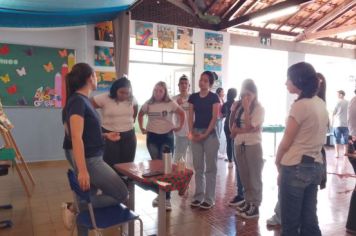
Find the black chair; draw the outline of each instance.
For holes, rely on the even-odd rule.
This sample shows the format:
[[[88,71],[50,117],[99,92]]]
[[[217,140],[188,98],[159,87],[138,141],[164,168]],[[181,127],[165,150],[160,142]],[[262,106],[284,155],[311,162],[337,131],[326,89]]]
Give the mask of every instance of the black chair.
[[[67,174],[71,189],[79,199],[85,201],[88,206],[88,210],[81,211],[77,214],[77,218],[76,223],[89,229],[90,230],[94,230],[96,236],[102,235],[100,230],[107,228],[115,226],[121,226],[132,221],[138,220],[140,223],[140,235],[143,236],[143,225],[142,221],[136,213],[132,211],[122,204],[107,207],[99,208],[93,208],[90,198],[90,191],[83,192],[81,189],[78,182],[77,177],[73,170],[69,169]],[[77,199],[74,195],[74,197],[76,206],[78,206]]]

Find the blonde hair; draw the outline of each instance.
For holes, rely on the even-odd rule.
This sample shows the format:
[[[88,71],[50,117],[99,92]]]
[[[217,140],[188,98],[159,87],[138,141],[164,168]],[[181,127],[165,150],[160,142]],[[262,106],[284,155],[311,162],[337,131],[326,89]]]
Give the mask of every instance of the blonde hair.
[[[154,90],[157,86],[161,86],[164,90],[165,93],[163,98],[162,101],[165,102],[170,102],[171,100],[170,95],[169,97],[167,86],[165,82],[161,81],[159,81],[159,82],[155,84],[152,94],[151,98],[148,101],[149,104],[152,104],[156,102],[154,98]]]

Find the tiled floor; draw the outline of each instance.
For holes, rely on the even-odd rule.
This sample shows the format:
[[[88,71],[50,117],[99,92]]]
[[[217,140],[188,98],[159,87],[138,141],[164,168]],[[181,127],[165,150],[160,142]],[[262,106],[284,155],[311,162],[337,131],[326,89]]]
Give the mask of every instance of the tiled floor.
[[[218,160],[217,194],[216,205],[212,210],[204,211],[190,208],[189,204],[193,193],[194,187],[192,183],[188,193],[182,198],[174,192],[172,201],[173,211],[167,215],[168,230],[167,235],[181,236],[200,235],[250,235],[279,235],[279,229],[266,229],[265,221],[272,215],[277,196],[276,175],[273,157],[269,155],[265,155],[265,165],[263,175],[264,188],[262,205],[260,209],[260,218],[256,220],[244,220],[235,216],[235,210],[227,206],[228,201],[235,195],[235,181],[234,168],[230,169],[222,158]],[[32,198],[27,198],[25,193],[15,172],[0,178],[0,203],[10,203],[15,207],[11,210],[0,210],[0,220],[10,218],[14,223],[13,229],[0,230],[0,236],[63,236],[71,234],[62,225],[60,204],[64,201],[70,201],[72,196],[67,183],[65,173],[68,166],[65,161],[42,164],[31,164],[30,168],[36,180],[36,185],[33,191]],[[318,199],[318,216],[323,235],[332,236],[338,236],[347,235],[344,228],[346,220],[350,195],[355,185],[355,178],[342,178],[329,173],[327,188],[319,192]],[[157,209],[151,207],[151,201],[156,195],[151,192],[136,187],[136,211],[140,214],[144,224],[144,234],[148,235],[156,233],[157,223]],[[340,158],[336,160],[333,156],[333,151],[327,150],[328,172],[339,173],[352,173],[352,168],[346,159]],[[141,139],[138,150],[136,161],[148,159],[148,155]],[[265,154],[273,152],[272,144],[264,142]],[[105,231],[105,235],[116,235],[116,229]]]

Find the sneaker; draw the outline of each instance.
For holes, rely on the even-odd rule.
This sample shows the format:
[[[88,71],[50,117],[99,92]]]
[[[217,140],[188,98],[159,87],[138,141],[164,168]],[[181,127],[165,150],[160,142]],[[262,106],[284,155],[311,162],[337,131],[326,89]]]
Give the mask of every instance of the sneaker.
[[[72,205],[72,203],[62,203],[62,217],[64,225],[66,229],[70,230],[74,227],[76,215],[75,214],[70,208]]]
[[[259,217],[259,208],[256,206],[252,204],[250,204],[250,206],[248,210],[241,213],[240,216],[246,219],[251,219]]]
[[[236,211],[235,213],[236,215],[240,215],[244,212],[249,210],[250,206],[250,204],[244,201],[244,203],[239,206],[236,207]]]
[[[206,202],[202,202],[204,203],[201,203],[199,207],[203,209],[208,209],[212,208],[214,204],[210,204]]]
[[[243,198],[238,195],[236,196],[230,201],[228,205],[231,206],[235,206],[235,207],[239,206],[244,203],[244,198]]]
[[[200,206],[202,202],[197,200],[193,200],[195,201],[191,202],[190,206],[191,204],[191,207],[199,207]]]
[[[266,220],[267,227],[270,227],[277,226],[281,225],[281,223],[277,216],[275,215],[274,214],[271,218],[267,219],[267,222]]]
[[[231,162],[228,163],[228,168],[233,168],[233,163]]]

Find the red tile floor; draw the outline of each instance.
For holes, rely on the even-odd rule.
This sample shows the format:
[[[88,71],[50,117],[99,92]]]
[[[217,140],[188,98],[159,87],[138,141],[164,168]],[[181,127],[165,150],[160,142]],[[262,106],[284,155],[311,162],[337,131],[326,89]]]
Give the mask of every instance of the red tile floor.
[[[190,208],[189,204],[194,190],[194,182],[193,180],[186,196],[180,198],[175,192],[172,196],[173,211],[168,214],[167,218],[168,228],[167,235],[181,236],[200,235],[237,235],[241,236],[250,235],[280,235],[279,229],[267,229],[265,221],[272,215],[277,198],[276,171],[273,156],[268,154],[273,153],[273,143],[267,135],[264,140],[265,164],[263,172],[263,201],[261,206],[259,219],[251,220],[245,220],[235,216],[234,208],[228,207],[228,202],[235,194],[235,179],[234,168],[228,168],[227,163],[222,159],[218,159],[218,171],[216,195],[216,204],[214,208],[208,211]],[[0,178],[0,203],[12,203],[14,210],[0,210],[0,220],[11,218],[15,225],[12,229],[0,230],[0,236],[43,236],[61,236],[70,235],[69,231],[66,231],[62,223],[60,204],[64,201],[70,201],[72,196],[67,183],[65,173],[68,166],[66,162],[50,162],[30,165],[31,170],[37,182],[32,198],[28,199],[15,172]],[[318,192],[318,214],[322,234],[328,236],[339,236],[346,235],[345,226],[350,196],[355,184],[355,177],[342,178],[333,174],[328,174],[327,188]],[[157,232],[157,209],[151,206],[151,202],[157,195],[136,187],[136,211],[140,214],[144,224],[144,232],[146,236]],[[332,149],[327,149],[328,173],[352,173],[352,169],[346,158],[334,159]],[[141,161],[149,158],[142,139],[140,138],[136,161]],[[103,235],[117,235],[116,229],[105,231]]]

